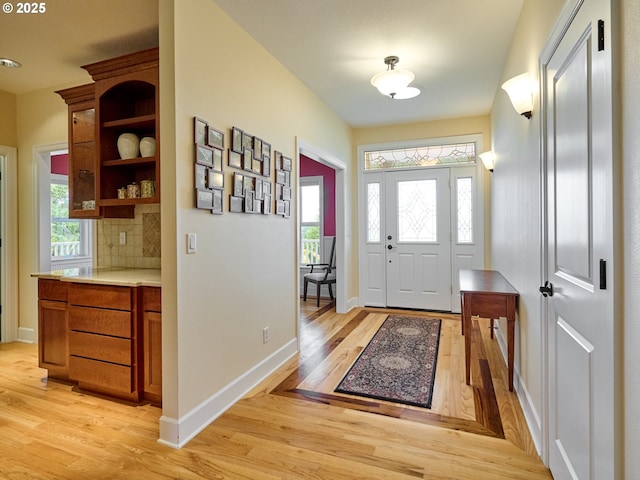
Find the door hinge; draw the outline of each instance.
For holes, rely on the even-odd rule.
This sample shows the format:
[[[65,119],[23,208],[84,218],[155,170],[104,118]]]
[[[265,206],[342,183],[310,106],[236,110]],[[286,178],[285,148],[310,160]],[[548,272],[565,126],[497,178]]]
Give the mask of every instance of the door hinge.
[[[602,291],[606,289],[606,262],[604,259],[600,259],[599,264],[599,270],[600,278],[599,287]]]
[[[603,51],[605,48],[605,40],[604,25],[604,21],[602,20],[598,20],[598,51]]]

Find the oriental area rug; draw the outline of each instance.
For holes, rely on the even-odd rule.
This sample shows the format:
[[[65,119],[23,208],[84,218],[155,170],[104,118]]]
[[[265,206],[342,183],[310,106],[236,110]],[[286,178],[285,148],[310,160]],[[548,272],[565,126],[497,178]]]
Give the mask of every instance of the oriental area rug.
[[[431,408],[441,325],[441,320],[397,315],[389,315],[385,321],[336,388],[336,392],[361,396],[427,408]]]

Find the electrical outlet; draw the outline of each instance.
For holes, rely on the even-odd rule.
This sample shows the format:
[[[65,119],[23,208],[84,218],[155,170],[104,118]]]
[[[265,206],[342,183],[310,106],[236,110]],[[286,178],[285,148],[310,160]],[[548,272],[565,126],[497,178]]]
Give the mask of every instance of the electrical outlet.
[[[269,328],[268,326],[263,328],[263,344],[265,344],[269,342]]]
[[[125,245],[126,243],[126,232],[120,232],[119,235],[119,244],[121,245]]]

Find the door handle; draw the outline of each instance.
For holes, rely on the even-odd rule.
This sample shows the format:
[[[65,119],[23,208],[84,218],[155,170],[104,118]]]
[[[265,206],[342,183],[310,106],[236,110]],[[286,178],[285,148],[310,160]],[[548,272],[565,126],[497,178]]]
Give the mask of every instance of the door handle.
[[[389,244],[387,247],[388,250],[392,250],[393,248],[393,246]]]
[[[546,280],[544,285],[539,287],[540,294],[541,292],[544,297],[550,296],[549,297],[553,296],[553,284]]]

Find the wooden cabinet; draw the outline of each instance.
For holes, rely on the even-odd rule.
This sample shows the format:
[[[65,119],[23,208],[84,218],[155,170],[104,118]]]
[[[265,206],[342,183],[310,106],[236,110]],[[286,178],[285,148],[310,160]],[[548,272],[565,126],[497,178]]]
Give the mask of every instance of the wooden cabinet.
[[[95,105],[94,101],[95,89],[94,84],[89,84],[62,90],[56,92],[64,99],[68,106],[69,172],[69,218],[96,218],[100,216],[99,206],[97,202],[97,165],[95,157]]]
[[[144,368],[143,379],[143,390],[145,399],[157,403],[161,403],[162,397],[162,338],[161,289],[153,287],[142,287],[143,361]]]
[[[119,397],[136,402],[141,399],[140,378],[140,332],[137,308],[137,288],[103,285],[73,283],[69,285],[68,298],[69,355],[69,379],[78,382],[79,388]]]
[[[98,165],[99,205],[104,206],[127,206],[145,203],[158,203],[160,199],[160,188],[159,92],[158,49],[154,48],[133,54],[84,66],[95,81],[96,127],[96,153]],[[140,140],[144,137],[153,137],[156,141],[156,155],[121,160],[117,147],[117,139],[123,133],[135,133]],[[134,182],[139,185],[144,180],[151,180],[155,182],[155,195],[147,198],[130,198],[120,199],[117,194],[117,190]]]
[[[162,402],[162,358],[161,287],[129,287],[70,282],[46,279],[39,279],[39,366],[49,370],[49,377],[75,381],[81,389],[117,397],[136,402],[144,400],[157,404]]]
[[[38,279],[38,336],[39,366],[48,370],[48,377],[65,380],[68,378],[68,342],[67,285],[57,280]]]
[[[158,48],[156,48],[96,63],[82,67],[92,75],[94,83],[57,91],[67,104],[69,113],[69,182],[70,196],[69,218],[96,218],[100,217],[133,218],[135,204],[160,203],[159,100]],[[152,137],[156,140],[156,155],[124,160],[120,159],[117,148],[117,139],[121,133],[135,133],[139,138]],[[118,199],[117,190],[134,182],[139,185],[144,180],[155,181],[155,195],[147,198]]]

